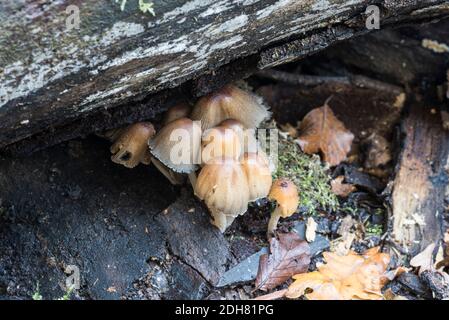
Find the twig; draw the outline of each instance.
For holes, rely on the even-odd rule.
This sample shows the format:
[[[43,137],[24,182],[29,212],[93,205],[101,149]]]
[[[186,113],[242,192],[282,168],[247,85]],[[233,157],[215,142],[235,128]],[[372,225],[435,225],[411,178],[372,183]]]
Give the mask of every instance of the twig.
[[[262,70],[256,73],[257,76],[274,80],[294,85],[315,86],[323,84],[336,84],[353,85],[362,88],[368,88],[383,91],[391,92],[398,95],[404,92],[403,88],[398,86],[359,75],[341,76],[319,76],[295,74],[277,70],[270,69],[268,70]]]

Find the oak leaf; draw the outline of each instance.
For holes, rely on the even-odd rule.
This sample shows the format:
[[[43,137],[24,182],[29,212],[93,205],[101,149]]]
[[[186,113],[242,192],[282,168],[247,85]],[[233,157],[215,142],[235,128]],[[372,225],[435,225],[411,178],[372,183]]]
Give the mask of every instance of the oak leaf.
[[[314,109],[307,114],[302,121],[299,128],[299,135],[296,141],[304,152],[308,154],[315,154],[321,152],[323,156],[323,160],[333,166],[337,165],[346,159],[348,153],[349,153],[354,136],[334,114],[329,106],[326,103],[324,106]]]
[[[294,275],[300,273],[307,272],[310,262],[310,251],[308,243],[300,238],[295,232],[290,233],[279,234],[278,239],[274,237],[270,239],[270,254],[265,254],[260,257],[259,263],[259,267],[256,279],[256,288],[265,291],[272,289],[283,283]]]
[[[338,196],[345,198],[351,193],[355,191],[356,189],[355,185],[344,183],[343,181],[345,177],[343,176],[339,176],[337,177],[331,181],[331,188],[332,192]]]
[[[327,252],[323,253],[326,264],[317,267],[317,271],[303,274],[299,274],[294,276],[295,281],[290,285],[285,296],[289,298],[298,298],[303,295],[310,300],[350,300],[354,299],[375,300],[382,299],[381,289],[388,280],[385,276],[385,273],[390,260],[389,254],[379,252],[379,247],[367,250],[362,256],[352,251],[347,256],[340,256],[334,253]]]

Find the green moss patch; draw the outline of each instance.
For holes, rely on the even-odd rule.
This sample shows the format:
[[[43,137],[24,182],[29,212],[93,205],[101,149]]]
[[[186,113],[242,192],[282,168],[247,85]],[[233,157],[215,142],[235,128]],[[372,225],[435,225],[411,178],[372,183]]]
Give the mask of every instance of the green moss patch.
[[[320,160],[319,156],[315,155],[311,156],[305,154],[301,151],[299,146],[290,138],[279,137],[278,166],[276,171],[273,176],[275,178],[285,177],[291,179],[297,186],[299,190],[300,206],[307,214],[314,214],[318,208],[328,211],[335,211],[339,205],[337,197],[331,190],[330,182],[331,178],[328,173],[328,169]]]

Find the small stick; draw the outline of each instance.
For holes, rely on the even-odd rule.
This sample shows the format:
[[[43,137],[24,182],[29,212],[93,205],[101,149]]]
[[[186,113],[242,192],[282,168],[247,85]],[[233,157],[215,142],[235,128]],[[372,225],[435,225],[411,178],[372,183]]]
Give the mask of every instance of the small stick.
[[[363,76],[359,75],[341,76],[319,76],[295,74],[277,70],[269,69],[271,70],[262,70],[256,73],[257,76],[274,80],[294,85],[315,86],[323,84],[336,84],[353,85],[362,88],[368,88],[383,91],[391,92],[397,95],[402,93],[405,91],[401,87]]]

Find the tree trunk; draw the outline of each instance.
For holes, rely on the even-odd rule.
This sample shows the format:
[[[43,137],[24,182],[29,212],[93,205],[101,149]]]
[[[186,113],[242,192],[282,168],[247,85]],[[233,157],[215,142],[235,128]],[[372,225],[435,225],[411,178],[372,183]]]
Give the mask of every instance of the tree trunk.
[[[381,28],[448,14],[449,8],[446,0],[398,0],[368,1],[364,0],[308,1],[281,0],[185,1],[154,1],[155,16],[140,11],[136,0],[128,0],[123,12],[115,1],[41,1],[9,1],[0,3],[0,148],[33,136],[38,142],[38,148],[99,130],[107,129],[144,118],[150,118],[187,93],[187,97],[193,98],[210,91],[228,81],[244,77],[258,70],[294,60],[318,51],[336,42],[366,32],[366,6],[377,3],[381,10]],[[74,12],[69,5],[76,5],[79,10],[79,28],[70,29]],[[48,141],[48,136],[58,136],[57,140]]]

